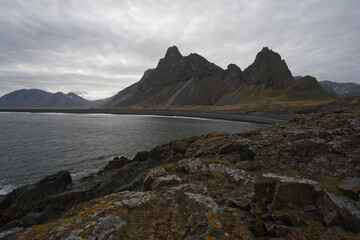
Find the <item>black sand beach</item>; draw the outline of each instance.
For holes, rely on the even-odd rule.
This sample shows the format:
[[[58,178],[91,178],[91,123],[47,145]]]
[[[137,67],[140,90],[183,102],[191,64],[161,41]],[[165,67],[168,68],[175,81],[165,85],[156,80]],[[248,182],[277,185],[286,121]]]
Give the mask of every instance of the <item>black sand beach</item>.
[[[42,113],[65,113],[88,114],[119,114],[142,115],[149,115],[172,116],[204,118],[225,120],[246,122],[264,124],[268,124],[281,123],[285,122],[291,118],[291,115],[279,112],[271,111],[273,112],[252,112],[230,111],[208,111],[186,110],[149,109],[97,109],[92,109],[0,109],[0,112],[19,112]]]

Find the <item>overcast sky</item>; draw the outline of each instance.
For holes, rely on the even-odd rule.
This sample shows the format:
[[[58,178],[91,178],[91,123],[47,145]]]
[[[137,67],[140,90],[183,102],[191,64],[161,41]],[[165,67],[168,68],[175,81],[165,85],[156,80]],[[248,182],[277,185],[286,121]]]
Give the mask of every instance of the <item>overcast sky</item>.
[[[279,53],[287,63],[293,75],[311,75],[320,80],[326,79],[339,82],[360,82],[360,0],[300,0],[266,0],[260,1],[218,0],[177,0],[112,1],[100,0],[26,0],[22,1],[10,0],[0,0],[0,96],[12,91],[24,88],[38,88],[52,92],[62,91],[66,93],[72,91],[90,99],[104,98],[112,95],[140,79],[145,70],[156,67],[158,60],[163,57],[168,47],[176,45],[184,56],[196,52],[224,69],[231,62],[244,69],[253,62],[257,53],[265,46]]]

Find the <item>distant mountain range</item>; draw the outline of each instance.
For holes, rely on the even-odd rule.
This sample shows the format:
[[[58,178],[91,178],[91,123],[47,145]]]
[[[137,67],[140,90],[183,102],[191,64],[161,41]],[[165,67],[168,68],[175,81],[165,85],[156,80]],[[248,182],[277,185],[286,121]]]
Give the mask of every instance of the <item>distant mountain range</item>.
[[[56,93],[51,93],[38,89],[20,90],[9,93],[0,98],[0,108],[69,108],[102,107],[126,107],[130,106],[151,107],[165,107],[191,105],[195,106],[206,105],[218,106],[266,102],[285,103],[292,102],[316,102],[329,101],[338,97],[360,96],[360,85],[353,83],[336,83],[328,81],[319,82],[311,76],[292,76],[286,63],[279,54],[265,47],[256,55],[254,62],[243,71],[236,64],[229,64],[225,70],[195,53],[185,56],[180,53],[177,46],[168,48],[164,58],[160,59],[156,68],[147,70],[139,81],[126,88],[111,98],[95,101],[89,101],[73,93],[65,94],[60,92]]]
[[[295,80],[290,71],[286,63],[279,54],[265,47],[258,53],[253,63],[243,71],[239,67],[234,64],[230,64],[225,70],[207,60],[203,57],[194,53],[184,57],[179,51],[177,47],[173,46],[168,49],[164,58],[160,60],[156,68],[147,70],[144,74],[140,81],[121,91],[105,104],[106,107],[117,107],[138,105],[141,106],[160,106],[167,107],[177,105],[213,105],[217,106],[258,101],[271,98],[280,101],[307,100],[330,100],[337,97],[323,90],[315,78],[308,76]]]
[[[48,92],[38,89],[22,89],[9,93],[5,95],[0,98],[0,108],[75,108],[82,107],[99,106],[105,103],[103,101],[90,101],[83,98],[74,93],[65,94],[61,92],[53,93]]]
[[[322,87],[325,90],[332,94],[342,98],[347,97],[356,96],[360,96],[360,85],[355,83],[339,83],[326,80],[327,81],[319,81],[319,83]]]

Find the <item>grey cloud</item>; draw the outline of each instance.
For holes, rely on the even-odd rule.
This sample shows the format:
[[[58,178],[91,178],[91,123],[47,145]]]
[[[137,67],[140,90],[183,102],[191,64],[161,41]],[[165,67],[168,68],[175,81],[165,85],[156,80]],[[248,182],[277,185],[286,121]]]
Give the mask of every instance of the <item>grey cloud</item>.
[[[0,95],[17,89],[34,87],[54,91],[82,91],[92,98],[108,96],[139,80],[144,71],[149,68],[154,68],[169,46],[176,44],[184,55],[196,52],[224,68],[230,63],[236,63],[243,69],[253,62],[256,54],[263,46],[267,46],[280,53],[287,62],[294,75],[313,75],[320,80],[325,79],[342,82],[352,81],[360,84],[360,46],[358,42],[360,38],[360,12],[360,2],[356,0],[340,1],[332,0],[278,1],[274,0],[240,1],[235,0],[189,1],[150,0],[136,1],[34,0],[30,1],[0,0]]]

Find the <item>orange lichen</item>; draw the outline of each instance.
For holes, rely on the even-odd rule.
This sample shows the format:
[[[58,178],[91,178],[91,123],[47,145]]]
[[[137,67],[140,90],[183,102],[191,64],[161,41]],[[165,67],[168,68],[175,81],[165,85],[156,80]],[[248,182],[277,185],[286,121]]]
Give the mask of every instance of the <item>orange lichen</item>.
[[[208,219],[207,223],[208,222],[211,225],[216,228],[221,228],[223,227],[220,220],[218,216],[209,211],[206,215]]]
[[[211,236],[208,236],[204,239],[209,240],[216,240],[216,238]]]

